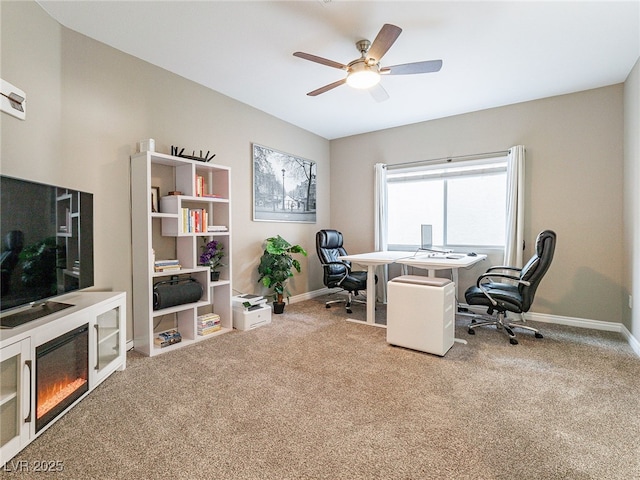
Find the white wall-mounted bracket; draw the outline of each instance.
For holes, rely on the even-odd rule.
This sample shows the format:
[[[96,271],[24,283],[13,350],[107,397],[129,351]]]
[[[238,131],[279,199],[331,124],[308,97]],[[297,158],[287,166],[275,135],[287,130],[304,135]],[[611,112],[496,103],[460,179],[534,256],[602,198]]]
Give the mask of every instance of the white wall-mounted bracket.
[[[26,93],[4,80],[0,79],[0,110],[22,120],[26,120]]]

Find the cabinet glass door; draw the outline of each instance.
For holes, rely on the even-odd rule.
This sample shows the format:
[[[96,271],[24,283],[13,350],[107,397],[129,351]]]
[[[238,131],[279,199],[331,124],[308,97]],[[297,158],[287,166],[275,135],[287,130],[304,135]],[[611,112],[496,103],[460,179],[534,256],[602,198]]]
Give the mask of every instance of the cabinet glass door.
[[[119,328],[120,314],[120,308],[116,307],[98,316],[95,326],[97,337],[97,362],[95,368],[99,373],[112,362],[118,358],[121,354],[120,347],[121,343],[120,338],[121,333]]]
[[[3,348],[0,353],[0,414],[0,466],[7,462],[12,457],[28,442],[31,402],[30,394],[31,382],[30,340],[28,338]]]

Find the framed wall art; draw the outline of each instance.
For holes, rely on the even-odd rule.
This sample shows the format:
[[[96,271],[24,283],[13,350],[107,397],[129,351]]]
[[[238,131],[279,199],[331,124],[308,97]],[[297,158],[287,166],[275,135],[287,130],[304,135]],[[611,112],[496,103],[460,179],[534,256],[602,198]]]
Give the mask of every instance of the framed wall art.
[[[252,147],[253,159],[253,221],[288,222],[316,223],[316,162],[253,143]]]

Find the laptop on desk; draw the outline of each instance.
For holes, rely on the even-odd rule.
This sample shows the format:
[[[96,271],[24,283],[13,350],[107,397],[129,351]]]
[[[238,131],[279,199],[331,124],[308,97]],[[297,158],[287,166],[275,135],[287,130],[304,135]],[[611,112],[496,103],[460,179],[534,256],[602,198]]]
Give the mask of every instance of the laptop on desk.
[[[421,245],[419,250],[427,251],[433,254],[428,256],[445,256],[453,251],[450,249],[444,249],[441,247],[435,247],[434,249],[432,238],[432,225],[421,224]]]
[[[423,224],[421,227],[421,248],[427,250],[432,249],[432,225],[427,225]]]

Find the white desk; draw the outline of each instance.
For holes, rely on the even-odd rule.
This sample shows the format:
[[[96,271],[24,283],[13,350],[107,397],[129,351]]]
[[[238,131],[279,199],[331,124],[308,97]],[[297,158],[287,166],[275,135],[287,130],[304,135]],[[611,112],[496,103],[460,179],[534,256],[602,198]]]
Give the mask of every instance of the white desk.
[[[428,276],[435,276],[435,270],[451,269],[453,273],[453,280],[457,287],[457,269],[462,268],[467,268],[485,259],[486,255],[480,254],[473,256],[466,255],[460,258],[449,258],[457,254],[441,255],[435,256],[431,253],[419,251],[379,251],[338,257],[342,260],[347,260],[367,267],[367,306],[366,323],[370,325],[385,326],[375,324],[375,305],[376,301],[375,286],[375,266],[395,263],[418,268],[428,269]]]

